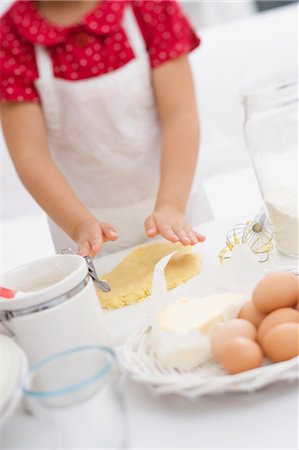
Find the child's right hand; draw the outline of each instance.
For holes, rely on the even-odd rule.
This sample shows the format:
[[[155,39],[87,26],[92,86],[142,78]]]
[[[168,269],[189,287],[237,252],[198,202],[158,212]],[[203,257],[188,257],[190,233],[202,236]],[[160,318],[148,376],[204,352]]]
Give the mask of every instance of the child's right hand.
[[[118,234],[114,227],[110,224],[98,221],[94,218],[95,219],[90,219],[83,222],[80,225],[77,229],[75,235],[75,240],[78,245],[78,254],[82,256],[95,256],[101,249],[104,242],[110,241],[114,241],[118,239]]]

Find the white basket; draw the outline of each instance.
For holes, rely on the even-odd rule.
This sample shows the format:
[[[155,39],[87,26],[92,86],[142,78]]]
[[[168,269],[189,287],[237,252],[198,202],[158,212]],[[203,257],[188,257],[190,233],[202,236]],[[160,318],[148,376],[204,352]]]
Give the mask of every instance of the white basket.
[[[197,368],[190,371],[181,371],[167,367],[160,363],[150,345],[150,328],[144,325],[128,338],[121,350],[119,356],[120,364],[128,373],[131,378],[136,381],[147,385],[156,395],[162,395],[174,393],[184,397],[194,399],[207,394],[214,394],[228,392],[251,392],[278,381],[285,381],[289,382],[298,379],[299,367],[299,356],[284,362],[272,364],[266,364],[259,368],[233,375],[227,375],[221,367],[216,362],[210,361],[201,365]]]

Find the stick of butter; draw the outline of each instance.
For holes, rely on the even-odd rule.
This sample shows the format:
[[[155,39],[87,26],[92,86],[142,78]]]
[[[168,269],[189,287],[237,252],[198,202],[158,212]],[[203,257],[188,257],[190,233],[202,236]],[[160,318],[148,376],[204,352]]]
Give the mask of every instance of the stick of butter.
[[[160,311],[158,315],[158,322],[162,330],[171,333],[185,333],[193,330],[197,330],[205,334],[215,325],[220,322],[224,321],[224,313],[225,309],[234,305],[238,305],[244,298],[243,294],[231,293],[224,293],[220,294],[214,295],[197,299],[180,299],[170,306]]]

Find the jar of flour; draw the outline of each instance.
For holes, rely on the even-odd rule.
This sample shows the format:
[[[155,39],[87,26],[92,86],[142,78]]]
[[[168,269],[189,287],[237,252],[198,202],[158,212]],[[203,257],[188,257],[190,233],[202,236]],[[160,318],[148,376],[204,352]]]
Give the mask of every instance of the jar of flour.
[[[288,256],[299,257],[298,246],[299,221],[298,214],[298,85],[297,76],[292,77],[280,77],[266,80],[265,82],[250,88],[243,97],[243,104],[245,108],[245,135],[260,189],[267,209],[272,226],[277,249],[282,253]]]

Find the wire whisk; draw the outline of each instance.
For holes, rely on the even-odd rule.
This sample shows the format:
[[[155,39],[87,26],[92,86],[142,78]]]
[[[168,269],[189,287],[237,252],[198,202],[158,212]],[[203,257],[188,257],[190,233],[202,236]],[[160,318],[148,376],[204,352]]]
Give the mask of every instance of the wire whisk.
[[[273,248],[273,235],[270,229],[264,209],[262,208],[254,219],[253,221],[249,221],[244,224],[236,224],[232,229],[227,232],[226,239],[226,245],[220,252],[218,256],[221,264],[223,264],[224,260],[229,259],[232,251],[235,246],[239,244],[246,244],[257,257],[260,263],[264,263],[268,261],[270,252]]]

